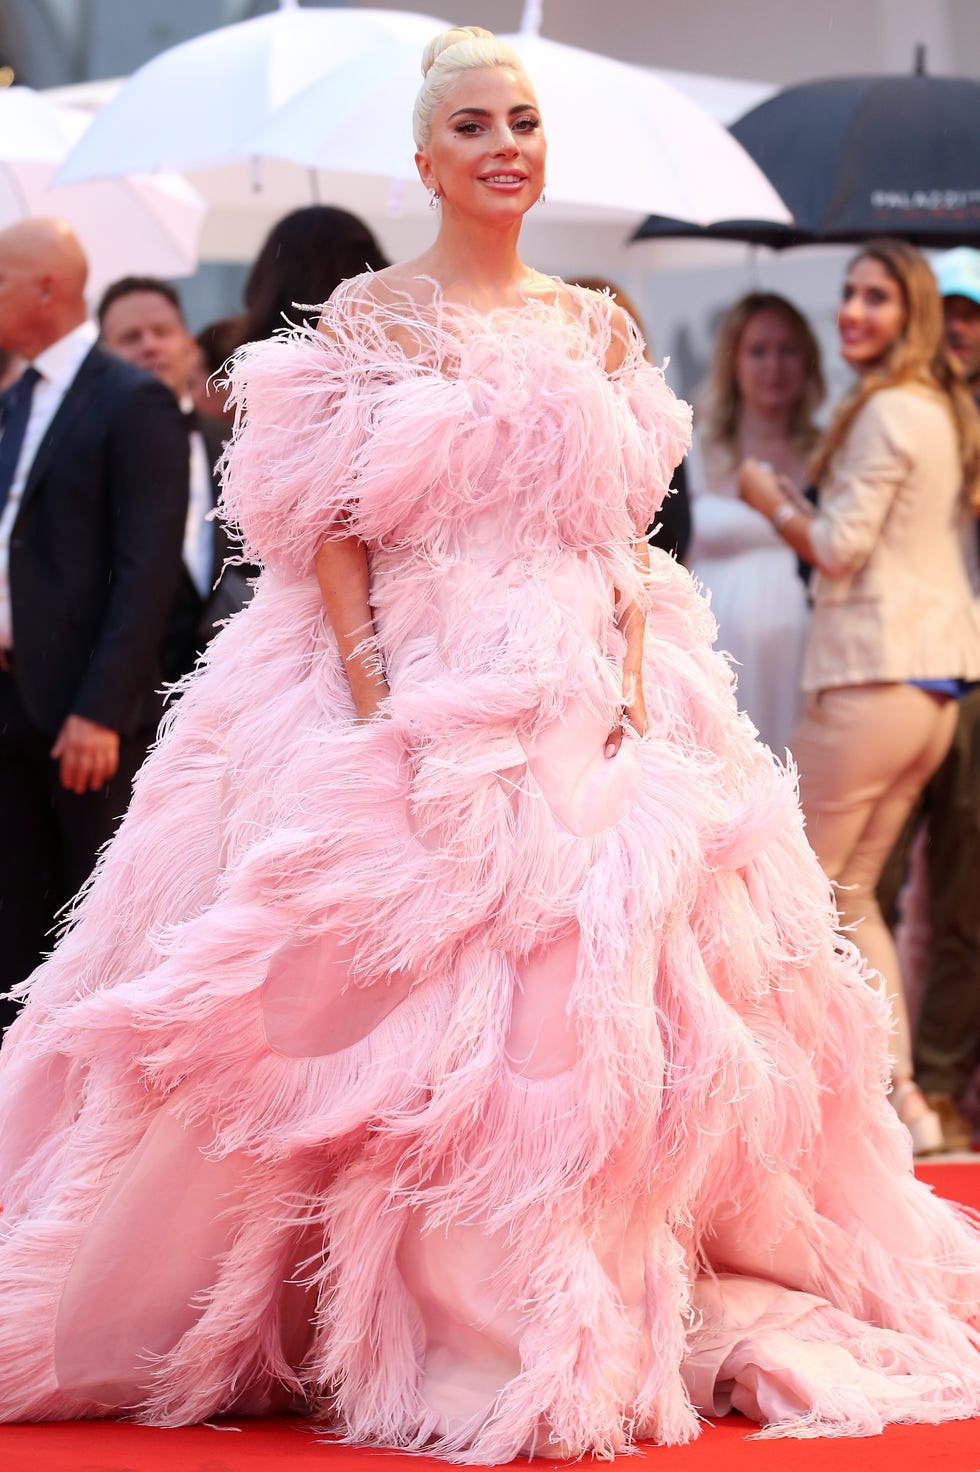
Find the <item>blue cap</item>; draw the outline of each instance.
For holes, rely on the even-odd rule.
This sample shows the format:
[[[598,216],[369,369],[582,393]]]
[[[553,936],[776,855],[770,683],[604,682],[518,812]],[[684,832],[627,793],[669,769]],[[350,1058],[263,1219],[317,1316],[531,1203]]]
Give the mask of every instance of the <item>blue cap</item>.
[[[980,305],[980,251],[965,246],[950,251],[934,261],[934,270],[940,293],[943,297],[962,296]]]

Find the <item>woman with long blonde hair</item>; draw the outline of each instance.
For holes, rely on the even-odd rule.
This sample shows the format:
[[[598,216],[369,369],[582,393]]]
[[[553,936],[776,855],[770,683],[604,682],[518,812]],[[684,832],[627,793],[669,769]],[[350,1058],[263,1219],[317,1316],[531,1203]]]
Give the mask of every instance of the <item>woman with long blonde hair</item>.
[[[909,1025],[897,954],[874,893],[881,871],[923,787],[944,757],[953,737],[959,697],[980,674],[980,611],[971,512],[980,492],[980,419],[959,367],[945,346],[941,298],[928,263],[911,245],[886,239],[864,247],[847,269],[838,318],[842,355],[858,376],[813,459],[812,473],[820,492],[817,511],[786,495],[776,476],[755,462],[743,467],[739,485],[744,501],[765,516],[790,547],[815,567],[814,612],[803,672],[808,705],[791,746],[798,765],[808,836],[828,876],[837,883],[841,925],[850,928],[871,972],[883,977],[894,1014],[892,1101],[921,1155],[942,1149],[942,1127],[914,1082]]]
[[[736,660],[738,699],[771,749],[783,753],[801,712],[799,682],[808,625],[806,593],[798,575],[796,558],[774,531],[740,503],[737,492],[738,468],[750,457],[770,465],[795,492],[805,486],[807,461],[820,436],[813,417],[825,394],[819,349],[807,320],[789,300],[772,292],[751,292],[730,306],[719,326],[698,424],[700,430],[689,460],[693,529],[690,566],[709,598],[719,631],[718,644]]]

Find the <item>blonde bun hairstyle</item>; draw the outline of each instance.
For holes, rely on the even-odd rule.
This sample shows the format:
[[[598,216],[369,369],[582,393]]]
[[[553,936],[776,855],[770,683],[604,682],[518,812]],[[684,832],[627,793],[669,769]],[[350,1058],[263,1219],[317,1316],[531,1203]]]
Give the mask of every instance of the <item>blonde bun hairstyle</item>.
[[[524,66],[514,49],[500,40],[491,32],[476,26],[452,27],[438,34],[427,45],[422,58],[423,83],[417,96],[413,112],[413,133],[417,149],[424,149],[430,139],[432,113],[440,105],[458,76],[466,71],[489,67],[509,67],[526,78]]]

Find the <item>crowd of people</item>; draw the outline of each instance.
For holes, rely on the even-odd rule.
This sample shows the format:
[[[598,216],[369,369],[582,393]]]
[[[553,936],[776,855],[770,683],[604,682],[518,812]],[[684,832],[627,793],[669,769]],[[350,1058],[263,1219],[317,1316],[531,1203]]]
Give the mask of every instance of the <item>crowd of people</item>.
[[[972,1076],[980,1060],[980,935],[975,891],[980,823],[980,770],[976,710],[980,654],[976,608],[978,431],[973,400],[980,402],[980,253],[964,247],[944,255],[934,273],[917,253],[898,242],[880,242],[859,253],[845,279],[838,317],[842,356],[856,374],[855,385],[821,438],[813,416],[824,394],[819,348],[795,306],[770,294],[752,293],[733,306],[721,323],[707,387],[698,453],[694,456],[692,568],[711,597],[721,643],[737,660],[739,701],[774,750],[790,749],[798,767],[808,836],[837,890],[839,912],[876,976],[884,978],[896,1021],[892,1097],[919,1154],[970,1148],[974,1124],[967,1111]],[[904,909],[921,917],[924,907],[928,934],[915,957],[923,975],[904,978],[892,932]],[[909,875],[910,837],[922,825],[921,864]],[[914,1049],[907,993],[915,999],[918,1024]]]
[[[37,1419],[135,1412],[163,1424],[306,1406],[351,1438],[477,1461],[624,1451],[633,1439],[681,1442],[730,1405],[788,1434],[867,1434],[891,1419],[937,1421],[980,1412],[976,1228],[912,1179],[908,1157],[970,1144],[970,1082],[980,1060],[980,583],[980,252],[955,251],[936,268],[900,240],[860,245],[844,273],[837,322],[853,385],[821,424],[825,385],[814,332],[784,296],[753,291],[724,314],[687,461],[689,417],[646,352],[635,309],[611,282],[566,283],[526,266],[517,255],[521,219],[544,189],[545,139],[531,82],[511,50],[477,27],[435,38],[414,113],[417,167],[439,215],[435,243],[416,261],[391,267],[365,225],[339,208],[300,209],[275,226],[248,279],[242,311],[192,336],[171,283],[133,275],[113,283],[89,316],[83,247],[61,222],[29,220],[0,234],[0,727],[0,976],[9,1035],[0,1057],[0,1346],[7,1364],[0,1418]],[[903,915],[929,927],[918,978],[904,977],[892,931]]]
[[[108,543],[99,553],[114,596],[93,613],[96,653],[60,636],[54,610],[44,614],[43,680],[61,684],[57,715],[39,721],[34,668],[15,674],[12,617],[0,600],[0,685],[4,700],[0,770],[3,812],[19,839],[0,893],[0,977],[5,991],[24,980],[49,946],[57,916],[81,887],[123,810],[133,777],[155,734],[164,705],[160,692],[189,674],[215,630],[245,603],[259,568],[246,562],[218,515],[219,467],[232,422],[221,371],[241,344],[270,337],[288,323],[315,322],[321,304],[347,278],[388,264],[368,227],[342,209],[314,205],[293,212],[272,229],[247,279],[241,316],[219,319],[191,337],[175,285],[157,278],[125,277],[104,291],[93,327],[87,318],[80,248],[60,226],[38,222],[8,231],[0,246],[20,284],[35,283],[36,314],[4,329],[7,419],[16,405],[17,366],[75,334],[67,370],[50,369],[51,392],[38,391],[18,479],[81,367],[104,363],[104,350],[150,375],[177,400],[190,469],[170,444],[158,454],[152,416],[165,401],[158,391],[133,423],[130,466],[115,453],[95,495],[106,498],[81,535],[111,529],[113,497],[127,497],[129,515],[140,516],[128,481],[138,476],[151,503],[147,521],[134,520],[134,547]],[[909,712],[884,712],[882,730],[855,729],[821,692],[804,727],[804,662],[814,601],[838,600],[841,582],[869,560],[883,529],[892,537],[886,506],[869,515],[874,537],[816,588],[811,547],[800,557],[768,516],[755,513],[744,485],[756,467],[777,477],[787,505],[818,495],[812,481],[825,390],[819,345],[803,314],[784,296],[755,290],[735,303],[723,316],[696,419],[695,441],[649,534],[651,544],[686,562],[708,598],[718,626],[718,644],[734,659],[739,703],[774,752],[791,751],[799,766],[811,840],[839,890],[842,924],[852,925],[871,966],[886,979],[897,1020],[895,1101],[920,1153],[969,1149],[974,1127],[971,1082],[980,1060],[980,929],[973,887],[980,860],[980,763],[974,671],[953,694],[932,688],[925,708],[941,718],[922,765],[900,745],[873,779],[908,773],[908,787],[882,827],[872,807],[846,819],[856,838],[874,828],[876,856],[869,870],[864,843],[841,853],[814,809],[818,768],[837,784],[821,800],[842,815],[872,774],[848,768],[844,756],[882,758],[882,736],[916,725]],[[937,441],[924,424],[918,504],[924,525],[909,524],[905,561],[874,574],[878,585],[907,590],[888,637],[899,642],[923,622],[933,588],[949,588],[957,566],[925,557],[940,519]],[[77,587],[82,541],[54,549],[62,524],[56,513],[18,519],[23,485],[10,485],[0,531],[8,572],[24,591],[22,658],[31,639],[32,603],[52,592],[17,570],[36,547],[66,574],[56,585],[68,619],[80,619],[85,591]],[[937,265],[947,350],[980,401],[980,252],[960,248]],[[899,428],[885,427],[864,454],[879,457],[869,474],[888,504],[908,470],[902,436],[923,395],[895,394],[898,379],[875,385],[890,390]],[[82,657],[109,672],[125,664],[127,697],[138,713],[114,724],[80,692]],[[83,719],[121,739],[119,754],[58,742],[68,717]],[[891,931],[924,908],[928,920],[904,983]],[[891,258],[872,268],[885,278],[874,290],[907,295],[913,289],[901,265]],[[643,328],[637,308],[612,281],[589,277],[578,284],[611,294]],[[78,450],[68,437],[48,468],[57,507],[59,461],[78,469]],[[184,520],[180,553],[155,523],[169,512]],[[845,669],[844,700],[882,671]],[[841,305],[842,352],[859,373],[863,343],[848,358],[849,307]],[[940,621],[937,630],[942,659],[955,659],[953,625]],[[920,354],[897,377],[927,381],[931,370]],[[139,658],[120,643],[131,623],[144,632]],[[944,473],[954,491],[962,481],[957,453]],[[918,863],[910,872],[911,839],[923,827]],[[152,590],[175,581],[174,596],[152,599]],[[830,678],[824,670],[809,682],[828,693]],[[967,654],[976,633],[972,624],[960,632]],[[914,999],[916,1067],[907,1001]],[[872,339],[870,363],[879,365],[882,347]],[[880,457],[882,444],[894,447],[891,467]],[[106,443],[124,432],[109,422]],[[6,1021],[16,1005],[0,1001]],[[926,302],[935,288],[922,276]]]
[[[980,1132],[980,907],[975,900],[980,861],[980,692],[974,600],[980,547],[970,445],[975,439],[968,396],[980,407],[980,251],[963,247],[939,255],[934,268],[898,242],[879,242],[854,263],[872,276],[870,287],[845,281],[838,321],[843,359],[855,370],[858,386],[834,423],[873,393],[891,390],[891,417],[847,460],[843,435],[823,435],[817,415],[826,396],[820,348],[809,324],[794,303],[773,292],[751,291],[723,313],[696,413],[694,441],[650,539],[687,563],[710,602],[720,645],[734,662],[739,703],[771,750],[790,753],[798,766],[810,840],[837,889],[841,925],[852,931],[875,976],[884,978],[896,1020],[892,1098],[919,1155],[969,1150]],[[857,503],[846,507],[850,545],[845,560],[823,565],[812,544],[796,545],[780,534],[791,506],[804,521],[832,502],[834,476]],[[862,636],[859,605],[871,599],[874,620],[886,619],[876,663],[805,670],[805,651],[827,641],[828,612],[812,631],[814,605],[845,601],[850,607],[835,616],[835,658]],[[857,721],[852,711],[873,685],[891,683],[903,660],[911,670],[956,666],[961,675],[908,680],[907,709],[882,707],[880,720]],[[953,445],[944,419],[920,424],[923,385],[952,399],[959,432]],[[895,335],[875,336],[878,297],[891,305]],[[638,321],[637,309],[613,283],[591,278],[587,283],[610,291]],[[916,301],[918,310],[898,327],[896,306]],[[884,414],[887,401],[877,397],[869,408]]]

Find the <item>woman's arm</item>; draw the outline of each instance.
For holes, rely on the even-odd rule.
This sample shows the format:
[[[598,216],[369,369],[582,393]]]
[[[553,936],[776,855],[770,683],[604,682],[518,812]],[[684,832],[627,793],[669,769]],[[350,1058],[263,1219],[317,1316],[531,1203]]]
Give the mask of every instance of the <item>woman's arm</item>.
[[[860,572],[873,553],[900,489],[921,450],[915,410],[920,397],[916,391],[899,386],[874,392],[857,416],[835,461],[830,478],[821,491],[821,510],[814,511],[786,494],[787,486],[756,462],[747,462],[739,476],[739,493],[746,503],[770,518],[785,541],[828,578],[843,578]],[[792,510],[781,510],[784,499]]]
[[[772,533],[750,507],[736,496],[703,491],[696,497],[692,509],[693,535],[693,561],[730,558],[758,550],[771,550],[774,544]]]
[[[626,649],[623,665],[623,710],[630,723],[641,736],[646,734],[648,727],[642,681],[643,646],[645,627],[645,615],[640,605],[633,599],[620,608],[619,626],[626,640]],[[604,750],[607,757],[614,757],[622,744],[623,734],[622,724],[617,724],[608,735]],[[634,542],[633,554],[642,573],[649,573],[649,547],[646,540]]]
[[[823,571],[810,534],[810,525],[815,515],[814,510],[786,479],[760,463],[752,459],[744,461],[738,472],[738,488],[740,497],[744,503],[770,521],[782,539],[804,561]]]
[[[370,581],[367,549],[359,537],[349,536],[324,542],[315,556],[315,569],[325,610],[337,642],[359,721],[368,720],[376,714],[389,689],[376,648],[373,614],[370,603]]]

